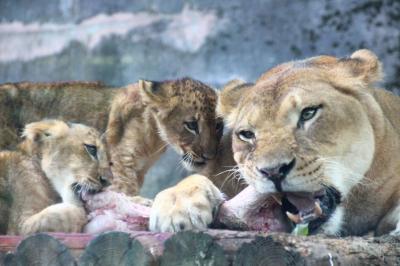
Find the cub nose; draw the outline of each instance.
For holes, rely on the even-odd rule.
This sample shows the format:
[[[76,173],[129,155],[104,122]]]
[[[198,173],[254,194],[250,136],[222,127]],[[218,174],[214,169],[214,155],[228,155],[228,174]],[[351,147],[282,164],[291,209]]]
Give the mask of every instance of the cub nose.
[[[101,184],[103,187],[107,187],[107,186],[111,185],[111,180],[113,180],[113,175],[111,171],[111,169],[107,168],[100,170],[99,180]]]
[[[294,167],[295,163],[295,159],[293,159],[290,163],[286,163],[278,165],[274,167],[266,168],[257,168],[258,172],[259,172],[263,175],[262,176],[270,180],[274,183],[278,190],[281,190],[281,186],[280,184],[282,181]]]
[[[106,187],[110,185],[111,185],[111,184],[108,178],[104,176],[100,175],[102,176],[99,176],[99,180],[102,186],[102,187]]]

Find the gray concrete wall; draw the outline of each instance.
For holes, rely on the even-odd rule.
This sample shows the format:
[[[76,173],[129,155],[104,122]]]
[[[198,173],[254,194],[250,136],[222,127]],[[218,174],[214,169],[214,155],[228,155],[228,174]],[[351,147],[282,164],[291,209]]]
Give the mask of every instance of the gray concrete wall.
[[[224,0],[193,0],[189,1],[175,0],[99,0],[95,1],[81,0],[0,0],[0,82],[11,82],[24,80],[37,81],[72,80],[100,80],[110,85],[119,86],[134,82],[139,78],[159,80],[190,76],[217,87],[233,78],[241,78],[248,81],[253,81],[268,68],[281,62],[321,54],[344,56],[359,48],[372,49],[383,61],[386,74],[385,86],[396,91],[400,84],[400,0],[377,1],[345,0],[326,1],[312,0],[260,0],[256,1]],[[172,184],[182,175],[175,168],[175,156],[164,157],[158,168],[152,170],[143,190],[143,194],[151,196],[160,188]]]

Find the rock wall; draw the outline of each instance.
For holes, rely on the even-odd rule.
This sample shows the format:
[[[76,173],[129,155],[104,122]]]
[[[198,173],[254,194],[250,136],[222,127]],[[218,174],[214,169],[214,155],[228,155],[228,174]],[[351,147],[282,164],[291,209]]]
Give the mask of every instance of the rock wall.
[[[100,80],[109,85],[118,86],[134,82],[140,78],[159,80],[188,76],[196,78],[216,87],[233,78],[240,78],[252,82],[267,69],[281,62],[321,54],[344,56],[359,48],[370,48],[382,59],[386,73],[385,86],[398,93],[400,82],[400,0],[340,0],[330,1],[308,0],[260,0],[256,1],[222,0],[217,1],[207,0],[139,0],[135,1],[121,0],[110,1],[106,0],[89,1],[69,0],[0,0],[0,82],[74,80]],[[172,155],[164,157],[160,165],[152,170],[143,190],[143,194],[151,196],[162,187],[172,184],[185,173],[180,173],[175,166],[176,158]]]

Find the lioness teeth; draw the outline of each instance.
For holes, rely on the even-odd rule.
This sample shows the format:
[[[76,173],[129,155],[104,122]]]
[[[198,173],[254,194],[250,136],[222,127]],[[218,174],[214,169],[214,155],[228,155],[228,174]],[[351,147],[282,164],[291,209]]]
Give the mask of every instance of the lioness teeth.
[[[323,212],[318,201],[316,201],[315,204],[315,208],[309,212],[305,212],[305,213],[300,211],[298,214],[294,214],[289,212],[286,212],[286,214],[290,220],[296,224],[302,223],[306,223],[318,218],[323,214]]]
[[[282,203],[281,196],[276,195],[272,195],[273,199],[280,205],[282,206]]]
[[[316,217],[316,218],[320,217],[323,213],[323,212],[318,201],[316,201],[315,204],[314,214]]]
[[[300,223],[302,220],[299,214],[293,214],[287,211],[286,214],[290,220],[296,224]]]

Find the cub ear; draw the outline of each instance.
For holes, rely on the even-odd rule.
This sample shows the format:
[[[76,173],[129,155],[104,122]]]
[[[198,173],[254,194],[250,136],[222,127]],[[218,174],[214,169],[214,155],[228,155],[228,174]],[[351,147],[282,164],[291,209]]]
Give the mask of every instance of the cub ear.
[[[162,82],[143,80],[139,80],[138,83],[140,91],[140,93],[145,103],[152,104],[159,104],[165,102],[164,100],[168,97],[168,90],[164,87]]]
[[[67,132],[69,128],[68,124],[60,120],[43,120],[38,122],[34,122],[26,125],[23,131],[22,136],[27,140],[34,142],[39,142],[49,138],[55,138],[64,136]]]
[[[67,123],[59,120],[43,120],[38,122],[34,122],[26,125],[22,132],[22,136],[24,140],[18,147],[21,151],[26,153],[31,156],[40,153],[39,146],[45,141],[52,138],[57,138],[66,135],[69,127]]]
[[[383,78],[382,65],[377,56],[371,51],[366,49],[356,51],[351,55],[349,59],[342,60],[350,69],[352,75],[357,78],[361,79],[364,83],[369,84],[377,82],[382,80]]]
[[[239,102],[245,95],[254,84],[247,83],[242,80],[235,79],[227,83],[221,90],[218,94],[217,114],[222,117],[227,121],[228,125],[234,122],[235,112],[237,106]]]

